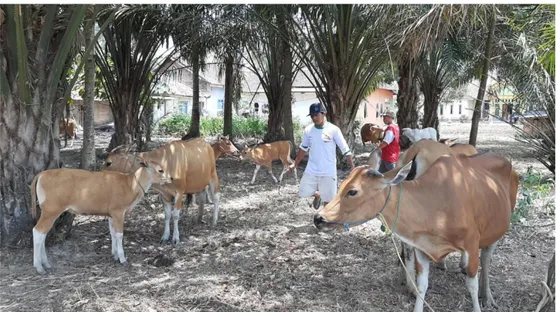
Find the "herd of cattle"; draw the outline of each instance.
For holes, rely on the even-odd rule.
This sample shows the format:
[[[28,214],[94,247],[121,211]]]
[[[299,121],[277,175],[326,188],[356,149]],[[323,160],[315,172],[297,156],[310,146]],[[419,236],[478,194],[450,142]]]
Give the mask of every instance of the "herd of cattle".
[[[356,167],[341,184],[336,197],[314,215],[314,224],[319,229],[347,229],[378,217],[402,242],[403,275],[410,290],[416,297],[414,312],[423,311],[424,299],[428,286],[429,264],[431,259],[440,269],[447,269],[443,259],[452,252],[461,253],[460,268],[467,277],[466,284],[472,300],[474,312],[481,311],[481,306],[496,306],[489,285],[490,260],[497,243],[509,228],[510,218],[517,200],[518,174],[506,158],[487,152],[479,153],[471,144],[455,144],[449,140],[438,140],[436,132],[428,129],[403,129],[403,132],[413,143],[400,157],[395,169],[385,173],[378,173],[380,150],[375,147],[369,156],[367,165]],[[42,211],[33,232],[34,254],[33,264],[39,274],[44,274],[50,268],[45,249],[45,237],[56,219],[65,211],[80,214],[107,216],[112,240],[112,255],[116,261],[128,266],[122,246],[124,217],[142,198],[151,187],[159,194],[165,213],[165,226],[161,241],[168,242],[170,238],[170,220],[173,219],[172,244],[180,243],[179,218],[185,196],[188,207],[194,194],[199,208],[197,222],[201,221],[207,196],[213,203],[212,226],[218,222],[220,186],[215,162],[224,155],[252,161],[256,165],[251,184],[261,166],[267,169],[275,183],[280,183],[293,160],[289,157],[293,146],[289,140],[243,147],[240,152],[227,136],[220,136],[212,146],[202,138],[174,141],[148,152],[132,153],[131,146],[120,146],[111,151],[105,160],[102,171],[90,171],[66,168],[48,170],[38,173],[33,180],[31,186],[33,217],[37,215],[36,201]],[[368,123],[361,128],[362,141],[376,144],[381,141],[380,134],[372,132]],[[284,167],[278,180],[272,173],[272,160],[280,160]],[[62,186],[71,184],[77,191],[68,195]],[[479,283],[478,272],[479,262],[482,269]]]

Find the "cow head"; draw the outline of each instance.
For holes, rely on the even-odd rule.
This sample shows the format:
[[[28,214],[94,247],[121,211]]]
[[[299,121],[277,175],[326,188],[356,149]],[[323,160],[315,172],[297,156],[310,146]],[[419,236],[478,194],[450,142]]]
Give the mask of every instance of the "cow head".
[[[217,142],[216,143],[218,148],[222,153],[236,156],[240,154],[239,150],[236,147],[230,139],[229,136],[220,136],[220,134],[217,138]]]
[[[146,171],[150,176],[153,184],[157,184],[161,185],[171,183],[173,179],[161,166],[158,162],[152,161],[146,161],[143,159],[138,157],[138,168],[147,168]]]
[[[401,183],[409,174],[412,168],[413,161],[411,161],[403,167],[383,174],[373,169],[369,169],[368,166],[361,166],[354,169],[346,179],[341,184],[337,194],[332,201],[327,204],[321,211],[314,215],[314,224],[318,229],[329,228],[341,228],[343,223],[348,223],[371,219],[377,215],[387,203],[389,187]],[[397,202],[394,200],[390,200],[387,205],[392,205]],[[384,209],[391,209],[387,207]]]
[[[141,166],[141,162],[145,161],[144,159],[137,155],[129,153],[134,144],[128,146],[124,145],[119,146],[110,151],[103,165],[103,170],[111,171],[115,171],[125,173],[134,172]]]

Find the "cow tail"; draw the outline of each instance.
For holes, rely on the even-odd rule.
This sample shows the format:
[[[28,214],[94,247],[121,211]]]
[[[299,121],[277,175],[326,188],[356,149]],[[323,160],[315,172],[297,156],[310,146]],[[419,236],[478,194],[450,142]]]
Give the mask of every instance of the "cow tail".
[[[295,150],[294,147],[293,143],[289,140],[288,141],[289,145],[289,149],[287,155],[288,161],[292,163],[292,165],[295,161],[291,158],[291,152]]]
[[[35,176],[30,186],[31,190],[31,197],[32,201],[31,212],[33,218],[36,218],[37,214],[36,201],[36,187],[38,180],[39,176],[40,178],[40,173],[36,175]]]

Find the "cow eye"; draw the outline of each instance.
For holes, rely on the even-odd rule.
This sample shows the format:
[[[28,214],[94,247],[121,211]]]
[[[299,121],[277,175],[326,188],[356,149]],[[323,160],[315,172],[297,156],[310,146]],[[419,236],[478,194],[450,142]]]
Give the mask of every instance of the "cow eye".
[[[106,167],[107,167],[111,166],[112,162],[106,162]]]
[[[355,196],[358,192],[357,190],[351,189],[353,190],[349,190],[347,194],[349,196]]]
[[[164,170],[160,169],[159,170],[158,169],[159,173],[164,173]]]

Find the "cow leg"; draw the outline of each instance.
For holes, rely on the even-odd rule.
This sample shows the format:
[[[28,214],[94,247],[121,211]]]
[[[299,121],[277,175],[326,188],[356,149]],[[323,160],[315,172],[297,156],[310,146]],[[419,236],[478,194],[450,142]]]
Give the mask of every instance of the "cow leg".
[[[436,263],[436,267],[442,270],[447,270],[447,266],[445,260],[445,258],[440,260]]]
[[[284,175],[288,170],[288,167],[284,166],[284,167],[279,178],[279,182],[281,183]]]
[[[268,172],[271,176],[274,181],[274,183],[278,183],[278,181],[276,177],[274,175],[272,171],[272,164],[271,164],[267,166],[267,170]]]
[[[205,191],[203,191],[201,192],[196,194],[198,207],[198,211],[197,218],[196,222],[200,224],[202,222],[202,218],[204,213],[204,207],[206,196]]]
[[[489,275],[492,256],[497,244],[497,241],[491,245],[481,250],[481,258],[480,256],[481,268],[482,268],[480,276],[479,292],[479,296],[482,302],[482,306],[486,308],[490,308],[492,307],[499,308],[495,301],[492,295],[489,283]]]
[[[111,253],[114,259],[114,260],[118,260],[117,245],[116,234],[115,230],[113,226],[113,221],[111,217],[108,217],[109,230],[110,230],[112,245],[111,249]]]
[[[120,262],[122,265],[126,266],[130,265],[125,257],[123,247],[123,228],[124,222],[123,213],[121,216],[117,215],[112,216],[113,220],[112,225],[114,229],[115,232],[115,236],[117,244],[117,255]]]
[[[213,204],[214,206],[213,211],[212,222],[212,226],[216,226],[217,222],[218,222],[219,212],[219,182],[215,172],[214,172],[212,182],[209,182],[209,190],[213,195]]]
[[[478,248],[471,248],[469,252],[469,259],[467,269],[466,285],[471,297],[473,305],[473,312],[481,312],[481,310],[478,298],[479,285],[477,276],[478,272],[479,260]]]
[[[173,220],[174,224],[173,235],[172,244],[176,245],[180,242],[179,225],[180,210],[181,210],[183,203],[183,194],[177,194],[173,197],[177,199],[174,201],[173,214]]]
[[[466,274],[467,266],[468,266],[469,256],[467,252],[462,252],[461,255],[459,266],[460,269],[463,274]]]
[[[163,203],[165,215],[165,222],[164,231],[163,235],[161,239],[161,243],[167,243],[169,242],[170,230],[170,220],[172,212],[172,206],[173,206],[171,201],[166,199],[163,195],[160,195],[161,199]]]
[[[413,312],[422,312],[423,310],[425,296],[428,288],[429,268],[430,261],[427,257],[423,252],[416,248],[415,249],[415,259],[417,275],[417,282],[418,292]]]
[[[38,273],[42,275],[46,273],[46,270],[43,268],[50,269],[51,267],[48,261],[46,251],[45,244],[46,236],[51,227],[58,216],[51,217],[47,217],[44,212],[46,209],[43,205],[43,214],[33,229],[33,263]]]
[[[250,183],[253,184],[254,184],[255,179],[257,174],[260,169],[261,166],[257,164],[253,175],[252,179]]]

